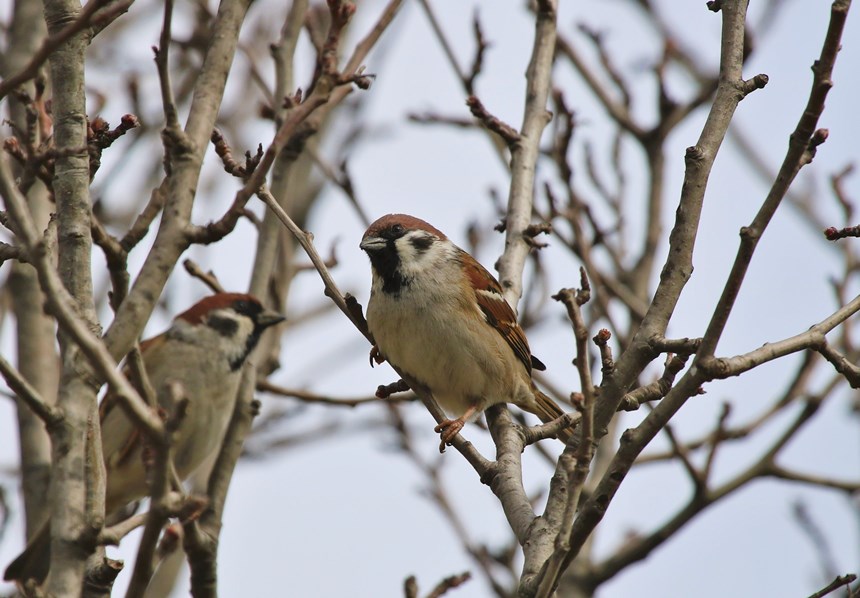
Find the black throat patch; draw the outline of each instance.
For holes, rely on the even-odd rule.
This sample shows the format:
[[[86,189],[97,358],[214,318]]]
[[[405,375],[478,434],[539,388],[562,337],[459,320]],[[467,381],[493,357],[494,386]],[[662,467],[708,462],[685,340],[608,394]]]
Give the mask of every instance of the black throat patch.
[[[244,352],[230,361],[231,372],[239,369],[256,346],[258,343],[262,330],[255,326],[254,330],[247,338]]]
[[[391,295],[398,295],[404,287],[408,287],[411,282],[400,273],[400,260],[399,255],[395,247],[395,239],[390,239],[384,248],[374,251],[368,252],[371,263],[383,282],[382,292]]]

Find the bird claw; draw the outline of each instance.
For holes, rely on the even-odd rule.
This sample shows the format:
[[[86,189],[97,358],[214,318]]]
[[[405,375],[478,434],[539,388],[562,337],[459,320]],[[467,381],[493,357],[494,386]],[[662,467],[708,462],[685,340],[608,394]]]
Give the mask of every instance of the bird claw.
[[[385,362],[385,358],[384,358],[376,345],[373,345],[370,351],[369,358],[369,363],[372,368],[377,364],[381,364]]]
[[[437,425],[434,429],[435,432],[440,434],[440,453],[445,453],[445,446],[450,446],[454,437],[461,431],[465,424],[464,420],[462,418],[454,420],[444,420]]]

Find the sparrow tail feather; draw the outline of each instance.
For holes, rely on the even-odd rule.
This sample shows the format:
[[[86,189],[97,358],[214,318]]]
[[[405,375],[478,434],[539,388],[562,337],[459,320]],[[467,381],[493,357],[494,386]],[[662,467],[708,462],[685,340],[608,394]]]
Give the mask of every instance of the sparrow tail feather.
[[[50,554],[51,532],[50,521],[46,521],[28,543],[25,549],[6,569],[4,573],[4,580],[24,582],[28,579],[36,579],[39,584],[43,583],[48,574],[50,561]]]

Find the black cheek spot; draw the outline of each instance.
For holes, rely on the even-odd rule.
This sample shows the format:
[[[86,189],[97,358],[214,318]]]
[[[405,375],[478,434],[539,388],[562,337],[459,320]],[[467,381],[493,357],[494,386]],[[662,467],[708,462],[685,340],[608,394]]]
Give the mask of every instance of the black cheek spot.
[[[432,245],[434,241],[432,237],[422,235],[410,238],[409,240],[411,244],[419,253],[423,253],[427,251]]]
[[[238,330],[239,324],[235,319],[216,316],[210,316],[207,322],[209,326],[223,336],[228,337],[234,336]]]

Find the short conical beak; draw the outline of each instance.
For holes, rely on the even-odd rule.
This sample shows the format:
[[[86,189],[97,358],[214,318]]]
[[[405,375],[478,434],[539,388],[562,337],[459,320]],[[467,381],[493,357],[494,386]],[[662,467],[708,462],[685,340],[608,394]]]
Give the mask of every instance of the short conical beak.
[[[380,237],[371,236],[373,237],[367,237],[363,239],[360,244],[360,248],[365,251],[368,252],[385,248],[387,245],[387,241]]]
[[[286,320],[286,317],[279,313],[270,310],[266,310],[257,315],[256,322],[257,328],[264,329]]]

